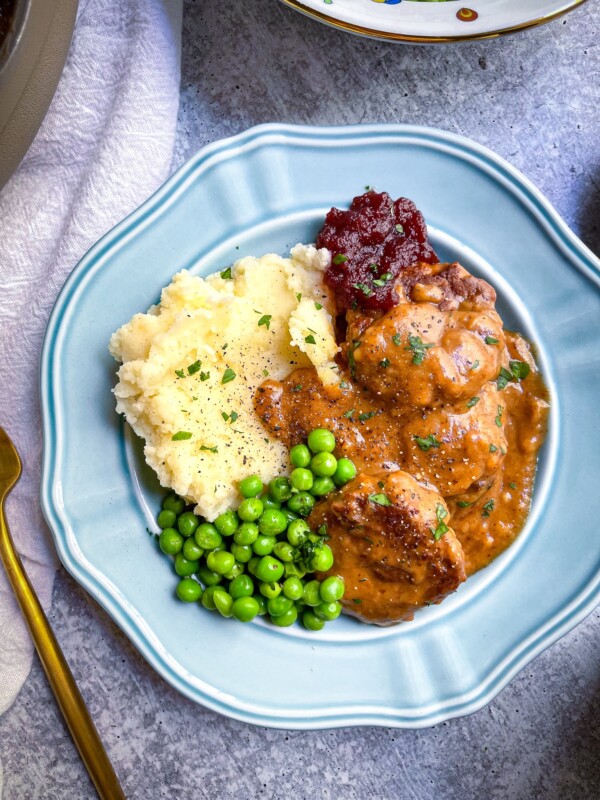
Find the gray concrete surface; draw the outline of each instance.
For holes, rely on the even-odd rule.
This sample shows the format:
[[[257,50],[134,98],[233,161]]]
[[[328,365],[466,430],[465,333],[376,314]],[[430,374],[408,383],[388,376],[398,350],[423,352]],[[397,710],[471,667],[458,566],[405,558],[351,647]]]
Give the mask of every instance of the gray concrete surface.
[[[416,732],[375,728],[312,732],[289,732],[260,729],[219,717],[178,695],[151,670],[115,626],[63,570],[57,580],[51,619],[130,799],[203,798],[214,800],[288,799],[373,800],[595,800],[600,797],[600,707],[599,610],[534,661],[489,706],[473,716]],[[385,44],[347,36],[303,18],[272,0],[201,1],[185,3],[181,105],[174,167],[205,143],[265,121],[337,124],[365,121],[398,121],[434,125],[472,137],[507,158],[537,184],[586,243],[600,255],[600,62],[598,50],[600,7],[590,2],[572,15],[540,29],[497,41],[429,49]],[[0,759],[4,768],[4,800],[87,800],[96,797],[55,706],[38,661],[14,707],[0,719]]]

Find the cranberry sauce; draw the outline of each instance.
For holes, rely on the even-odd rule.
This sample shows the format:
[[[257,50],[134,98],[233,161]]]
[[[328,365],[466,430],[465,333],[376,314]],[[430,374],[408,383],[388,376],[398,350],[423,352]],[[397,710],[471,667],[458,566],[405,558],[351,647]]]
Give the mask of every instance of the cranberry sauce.
[[[393,202],[387,193],[368,192],[354,198],[348,211],[333,208],[328,212],[324,225],[317,237],[317,246],[329,249],[332,255],[332,262],[325,274],[325,282],[333,289],[339,310],[356,307],[387,310],[396,304],[398,299],[394,289],[395,280],[402,269],[417,262],[437,263],[438,259],[427,238],[427,229],[423,216],[412,201],[403,197]]]

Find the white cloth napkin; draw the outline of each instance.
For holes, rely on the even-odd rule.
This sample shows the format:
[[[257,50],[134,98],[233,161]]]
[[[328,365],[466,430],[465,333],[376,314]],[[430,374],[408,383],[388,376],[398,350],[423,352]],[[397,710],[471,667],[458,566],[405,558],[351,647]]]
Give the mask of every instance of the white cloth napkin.
[[[57,560],[39,504],[42,435],[38,394],[38,361],[49,313],[67,276],[92,243],[147,198],[168,175],[172,156],[179,96],[181,18],[182,0],[81,0],[76,28],[64,73],[48,114],[22,165],[0,193],[0,423],[13,439],[23,461],[23,474],[6,503],[9,525],[29,575],[45,609],[49,609]],[[12,704],[31,667],[32,645],[5,576],[0,567],[0,715]]]

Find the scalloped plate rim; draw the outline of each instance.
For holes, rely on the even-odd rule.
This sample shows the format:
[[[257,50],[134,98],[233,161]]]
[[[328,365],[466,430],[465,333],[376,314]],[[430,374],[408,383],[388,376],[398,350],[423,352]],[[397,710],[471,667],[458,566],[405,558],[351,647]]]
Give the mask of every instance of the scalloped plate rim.
[[[465,137],[433,128],[399,124],[316,127],[268,123],[206,145],[184,164],[145,202],[101,238],[78,263],[63,286],[50,317],[41,356],[40,385],[44,439],[41,503],[61,561],[70,573],[110,615],[151,665],[176,689],[191,699],[232,718],[269,727],[297,729],[316,729],[349,726],[379,725],[404,728],[425,728],[452,718],[474,713],[490,702],[526,664],[589,615],[600,601],[600,574],[579,588],[569,605],[550,615],[544,625],[514,645],[510,652],[491,669],[484,680],[468,691],[422,710],[361,706],[327,707],[303,714],[287,709],[275,710],[266,706],[247,708],[231,699],[218,699],[219,689],[208,695],[203,689],[188,683],[169,664],[169,655],[162,647],[150,641],[153,636],[142,630],[143,621],[119,592],[108,587],[109,582],[81,553],[62,513],[61,482],[53,478],[62,440],[57,436],[52,389],[52,357],[56,340],[64,334],[63,321],[69,310],[72,298],[82,280],[100,266],[103,258],[141,225],[169,206],[169,201],[185,191],[187,182],[195,177],[197,170],[214,156],[232,157],[242,148],[255,140],[275,136],[290,140],[297,138],[314,141],[347,139],[353,141],[389,136],[401,142],[412,140],[449,147],[459,156],[478,163],[498,180],[508,180],[512,192],[529,207],[546,234],[556,242],[570,262],[600,287],[600,262],[570,229],[550,203],[532,183],[506,161],[488,149]]]

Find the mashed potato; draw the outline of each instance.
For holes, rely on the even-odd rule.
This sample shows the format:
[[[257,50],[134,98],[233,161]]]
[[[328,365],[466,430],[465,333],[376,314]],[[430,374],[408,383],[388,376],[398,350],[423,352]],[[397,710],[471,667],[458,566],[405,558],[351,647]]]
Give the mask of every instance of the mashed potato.
[[[118,412],[123,414],[136,433],[145,439],[145,457],[162,484],[196,505],[196,511],[211,521],[237,499],[236,484],[244,477],[255,472],[265,481],[288,469],[287,448],[265,431],[253,408],[253,394],[267,376],[280,380],[296,367],[314,365],[325,385],[340,380],[333,360],[337,350],[332,321],[333,301],[321,278],[329,260],[329,252],[297,244],[288,259],[274,255],[242,258],[228,271],[201,279],[183,269],[163,291],[160,304],[134,317],[111,336],[109,350],[121,364],[115,391]]]

